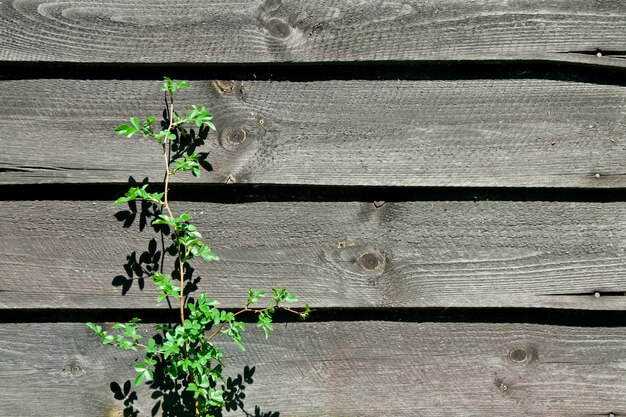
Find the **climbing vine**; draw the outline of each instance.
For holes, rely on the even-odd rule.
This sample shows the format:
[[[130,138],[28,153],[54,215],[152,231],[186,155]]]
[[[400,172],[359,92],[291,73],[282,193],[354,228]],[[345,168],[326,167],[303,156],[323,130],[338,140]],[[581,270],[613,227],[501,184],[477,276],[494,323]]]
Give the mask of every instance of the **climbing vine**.
[[[190,88],[184,80],[176,82],[165,76],[163,88],[166,107],[160,129],[155,129],[156,117],[151,116],[143,120],[131,116],[130,123],[117,126],[115,132],[128,138],[137,134],[161,147],[164,176],[162,191],[152,191],[149,183],[131,187],[115,204],[123,204],[141,200],[154,206],[153,227],[171,240],[170,254],[175,257],[174,268],[170,273],[148,271],[159,293],[156,301],[173,300],[178,316],[175,322],[155,325],[156,335],[145,340],[139,332],[140,318],[135,318],[125,323],[115,323],[109,331],[97,324],[86,323],[106,345],[112,345],[125,350],[144,351],[143,361],[136,364],[136,386],[154,379],[155,366],[160,366],[165,374],[175,382],[180,382],[185,390],[193,394],[196,416],[209,416],[225,407],[224,394],[217,384],[224,381],[223,373],[224,365],[223,350],[215,345],[215,339],[221,336],[232,340],[241,350],[245,350],[242,336],[246,323],[240,319],[245,314],[255,314],[256,326],[262,330],[267,338],[272,328],[273,314],[280,309],[306,318],[310,311],[308,305],[298,309],[289,308],[284,304],[298,302],[297,297],[283,288],[273,288],[268,297],[265,292],[250,289],[244,306],[237,311],[218,309],[218,302],[201,293],[194,299],[185,288],[192,278],[190,264],[200,258],[210,262],[219,261],[218,255],[206,244],[202,235],[191,222],[192,216],[186,213],[175,214],[169,199],[170,177],[187,172],[198,178],[208,153],[197,153],[197,143],[189,139],[195,137],[194,128],[201,131],[216,130],[211,113],[203,106],[192,106],[185,114],[175,111],[175,100],[178,90]],[[259,305],[263,298],[270,300],[264,307]]]

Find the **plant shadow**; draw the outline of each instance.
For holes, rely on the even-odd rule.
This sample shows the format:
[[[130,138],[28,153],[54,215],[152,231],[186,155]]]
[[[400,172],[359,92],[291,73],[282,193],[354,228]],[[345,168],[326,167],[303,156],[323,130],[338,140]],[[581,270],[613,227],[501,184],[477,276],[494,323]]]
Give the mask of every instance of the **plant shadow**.
[[[134,251],[126,257],[126,262],[123,266],[125,274],[116,275],[112,281],[112,285],[121,289],[122,295],[126,295],[135,282],[141,292],[144,288],[146,279],[156,272],[163,272],[163,264],[166,254],[174,257],[178,255],[176,247],[172,244],[166,247],[165,239],[170,233],[169,227],[165,225],[152,225],[152,220],[162,213],[161,207],[156,203],[142,200],[128,202],[128,209],[117,211],[114,215],[124,228],[131,228],[137,220],[140,233],[149,225],[158,236],[150,240],[146,249],[139,254]],[[185,156],[194,154],[199,146],[204,145],[209,133],[209,127],[203,126],[197,130],[178,127],[172,131],[176,134],[176,140],[170,143],[167,150],[168,160],[171,165],[176,160]],[[128,180],[128,187],[140,187],[148,184],[155,188],[163,188],[162,184],[150,184],[148,176],[139,182],[131,176]],[[198,163],[204,171],[209,172],[214,169],[207,160],[208,152],[199,152]],[[169,124],[169,114],[164,110],[161,125],[164,130]],[[192,292],[197,286],[197,281],[190,281]],[[157,237],[161,244],[159,251],[157,248]],[[176,270],[173,275],[178,276]]]
[[[153,391],[151,397],[155,402],[151,410],[151,416],[178,417],[195,417],[195,411],[193,395],[189,392],[185,392],[181,380],[175,381],[168,377],[164,371],[164,365],[161,361],[155,368],[154,380],[150,383],[149,388]],[[254,405],[254,410],[250,411],[245,408],[246,388],[254,382],[253,378],[256,368],[247,366],[235,378],[229,377],[219,388],[224,391],[223,396],[225,403],[224,409],[216,408],[212,410],[210,415],[217,417],[223,417],[226,413],[240,411],[247,417],[280,417],[280,413],[273,411],[262,411],[258,405]],[[133,390],[131,381],[127,380],[121,385],[114,381],[109,385],[115,399],[123,402],[124,407],[123,412],[123,417],[137,417],[141,414],[136,403],[139,399],[137,392]]]

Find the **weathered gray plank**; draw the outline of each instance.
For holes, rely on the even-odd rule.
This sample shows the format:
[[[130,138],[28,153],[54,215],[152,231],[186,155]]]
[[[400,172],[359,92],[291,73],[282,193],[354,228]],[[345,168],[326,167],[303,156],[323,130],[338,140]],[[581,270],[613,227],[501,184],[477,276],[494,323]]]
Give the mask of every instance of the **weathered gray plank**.
[[[181,93],[181,109],[193,103],[206,103],[215,114],[219,133],[208,137],[214,171],[195,181],[214,182],[415,186],[626,187],[626,87],[533,79],[523,80],[385,81],[255,82],[192,82],[192,91]],[[162,178],[159,148],[144,140],[113,139],[112,128],[132,115],[162,114],[160,82],[128,81],[23,80],[0,82],[4,100],[0,112],[0,139],[3,151],[0,157],[0,183],[102,182],[125,182],[128,176]]]
[[[626,297],[614,295],[626,292],[626,203],[463,201],[390,202],[379,208],[367,202],[266,202],[239,204],[173,203],[174,212],[187,211],[222,261],[215,263],[196,262],[197,274],[202,277],[199,287],[230,308],[240,306],[248,289],[286,286],[314,307],[551,307],[593,309],[625,309]],[[128,282],[127,295],[122,297],[126,257],[136,250],[138,257],[149,248],[149,240],[155,238],[153,251],[160,250],[160,238],[151,230],[138,231],[138,220],[127,230],[113,217],[117,209],[109,202],[7,201],[0,203],[0,306],[4,308],[102,308],[157,307],[154,286],[148,279],[142,292],[137,277]],[[595,291],[614,293],[610,296],[593,297]]]
[[[265,412],[279,412],[281,417],[298,416],[435,416],[448,415],[471,416],[592,416],[625,413],[626,382],[626,328],[580,328],[514,324],[493,324],[358,322],[305,323],[279,325],[267,342],[256,330],[247,335],[246,353],[228,347],[225,356],[234,376],[246,366],[255,367],[254,382],[245,386],[245,408],[253,412],[255,405]],[[0,324],[0,350],[4,353],[0,365],[0,384],[3,394],[0,416],[122,416],[123,402],[114,400],[110,387],[112,381],[121,385],[134,376],[135,355],[100,346],[83,324]],[[137,388],[138,400],[134,403],[141,416],[150,414],[152,403],[149,388]]]
[[[401,2],[363,1],[335,1],[229,0],[212,5],[200,0],[171,3],[166,1],[136,0],[129,2],[124,0],[83,2],[71,1],[11,0],[0,3],[0,61],[140,62],[198,62],[207,63],[413,60],[508,59],[541,59],[625,66],[624,53],[626,49],[626,3],[622,0],[595,2],[580,0],[549,2],[534,0],[521,2],[465,0],[445,1],[409,0]],[[602,59],[582,54],[597,50],[609,51]],[[622,54],[611,58],[614,51]]]

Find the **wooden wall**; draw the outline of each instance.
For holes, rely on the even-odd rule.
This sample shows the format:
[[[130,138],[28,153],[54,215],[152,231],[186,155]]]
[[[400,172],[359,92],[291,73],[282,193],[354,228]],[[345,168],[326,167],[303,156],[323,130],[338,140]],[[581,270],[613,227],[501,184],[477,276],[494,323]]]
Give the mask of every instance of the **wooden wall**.
[[[244,407],[231,415],[266,416],[626,416],[626,16],[626,0],[452,0],[352,1],[258,0],[110,1],[9,0],[0,2],[0,342],[0,417],[157,415],[155,389],[128,387],[138,355],[100,346],[83,322],[110,322],[142,314],[148,321],[168,320],[174,314],[155,302],[155,288],[124,268],[128,256],[159,250],[155,234],[141,228],[141,218],[110,203],[126,190],[128,178],[160,180],[159,150],[147,141],[114,139],[113,127],[132,115],[162,114],[161,76],[188,79],[192,89],[180,95],[182,105],[205,104],[214,112],[218,132],[207,139],[213,171],[172,185],[176,211],[189,210],[223,261],[209,265],[198,264],[199,288],[229,307],[241,306],[246,289],[286,286],[317,310],[306,323],[283,318],[268,342],[251,330],[246,353],[227,347],[227,358],[240,393],[245,388]]]

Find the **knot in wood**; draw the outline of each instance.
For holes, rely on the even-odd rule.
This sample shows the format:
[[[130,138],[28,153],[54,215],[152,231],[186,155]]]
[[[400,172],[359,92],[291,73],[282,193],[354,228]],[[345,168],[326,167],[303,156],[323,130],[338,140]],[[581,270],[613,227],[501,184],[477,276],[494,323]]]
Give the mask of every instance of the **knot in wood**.
[[[521,348],[518,348],[511,350],[508,355],[510,360],[515,363],[524,363],[528,362],[530,355],[527,349]]]
[[[288,38],[291,34],[292,30],[291,26],[283,20],[279,18],[270,18],[266,23],[266,27],[268,32],[273,38],[280,39],[284,39]]]
[[[228,95],[232,94],[235,89],[237,83],[233,80],[216,80],[212,82],[214,86],[220,95]]]
[[[113,408],[109,410],[108,410],[105,416],[108,417],[123,417],[124,415],[124,410],[122,409],[117,408]]]
[[[384,263],[384,260],[380,254],[370,253],[372,252],[366,252],[360,256],[357,260],[357,262],[360,266],[366,270],[371,271],[379,271],[382,267]]]
[[[229,130],[226,135],[226,139],[229,144],[237,146],[242,144],[246,141],[247,137],[247,131],[242,128],[238,128],[233,130]]]
[[[82,373],[83,369],[82,368],[79,364],[72,364],[70,367],[70,371],[72,375],[77,375],[81,373]]]

